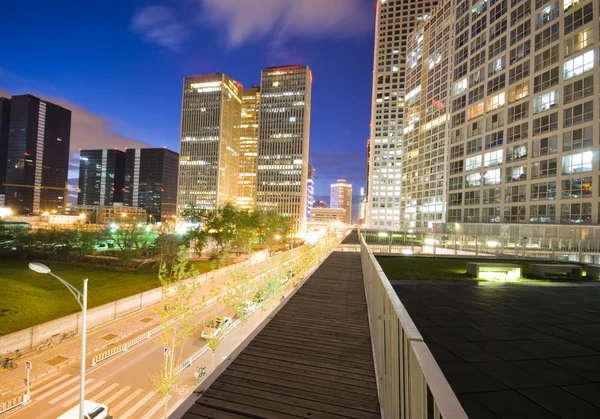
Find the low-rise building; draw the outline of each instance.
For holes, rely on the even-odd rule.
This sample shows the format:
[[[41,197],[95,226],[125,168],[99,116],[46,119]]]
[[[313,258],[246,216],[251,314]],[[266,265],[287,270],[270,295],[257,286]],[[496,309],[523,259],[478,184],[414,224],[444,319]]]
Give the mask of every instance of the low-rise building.
[[[333,223],[337,222],[341,223],[345,223],[346,217],[346,210],[342,208],[317,208],[313,207],[311,214],[311,222],[318,223]]]

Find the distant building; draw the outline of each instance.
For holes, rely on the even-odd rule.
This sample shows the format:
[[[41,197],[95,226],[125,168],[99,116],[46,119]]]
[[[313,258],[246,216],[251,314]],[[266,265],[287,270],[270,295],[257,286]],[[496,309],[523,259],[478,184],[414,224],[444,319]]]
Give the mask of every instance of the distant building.
[[[178,167],[178,153],[164,148],[147,148],[143,149],[126,149],[126,156],[123,205],[131,207],[137,207],[145,209],[153,221],[159,222],[176,215]]]
[[[346,210],[342,208],[313,208],[311,215],[311,223],[334,223],[332,222],[346,223],[347,216],[346,214]]]
[[[71,111],[52,103],[31,95],[12,96],[10,107],[10,123],[8,141],[5,197],[6,205],[12,208],[14,214],[38,214],[44,211],[65,209],[67,198],[67,182],[71,125]]]
[[[313,208],[329,208],[329,206],[325,201],[321,200],[314,202]]]
[[[306,225],[307,189],[312,75],[308,66],[292,65],[280,67],[271,67],[262,71],[261,80],[261,101],[259,119],[259,129],[256,207],[263,210],[272,210],[282,215],[293,217],[296,221],[296,232],[304,232]]]
[[[125,168],[125,159],[126,153],[122,151],[114,149],[100,149],[96,150],[80,150],[79,183],[78,205],[112,205],[116,202],[123,203]]]
[[[0,206],[4,205],[5,185],[6,180],[8,144],[10,117],[10,99],[6,98],[0,97]]]
[[[149,215],[145,208],[116,205],[110,206],[84,205],[70,206],[70,212],[86,220],[86,222],[93,224],[128,223],[147,223]]]
[[[346,215],[345,221],[348,225],[352,223],[351,216],[352,218],[352,185],[347,183],[344,179],[339,179],[336,184],[331,184],[331,199],[330,204],[331,208],[341,208],[345,209]]]
[[[184,78],[182,107],[179,172],[177,207],[179,212],[192,206],[208,209],[213,209],[228,203],[237,203],[239,173],[240,133],[242,98],[242,85],[224,74],[216,73],[208,75],[188,77]]]
[[[364,188],[360,188],[360,196],[358,212],[358,218],[359,224],[363,224],[365,220],[366,202],[366,196]]]
[[[314,197],[315,183],[314,178],[315,180],[315,170],[313,164],[308,164],[307,188],[307,214],[306,216],[309,220],[311,216],[311,210],[315,202]]]
[[[260,89],[257,85],[252,87],[243,89],[242,94],[241,121],[240,130],[239,153],[239,180],[238,187],[237,206],[241,208],[250,210],[254,209],[256,189],[257,155],[258,133],[258,122],[260,98]]]

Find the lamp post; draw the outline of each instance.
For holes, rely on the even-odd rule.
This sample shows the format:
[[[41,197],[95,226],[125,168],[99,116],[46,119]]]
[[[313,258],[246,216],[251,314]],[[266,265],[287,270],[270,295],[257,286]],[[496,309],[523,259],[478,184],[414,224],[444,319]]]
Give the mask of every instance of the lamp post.
[[[75,287],[58,276],[52,273],[50,268],[43,264],[39,263],[29,263],[29,268],[36,272],[44,274],[49,274],[60,281],[74,296],[82,309],[82,335],[81,358],[80,393],[80,398],[79,419],[85,419],[85,382],[86,330],[87,304],[87,286],[88,280],[86,277],[83,281],[83,293],[78,290]]]

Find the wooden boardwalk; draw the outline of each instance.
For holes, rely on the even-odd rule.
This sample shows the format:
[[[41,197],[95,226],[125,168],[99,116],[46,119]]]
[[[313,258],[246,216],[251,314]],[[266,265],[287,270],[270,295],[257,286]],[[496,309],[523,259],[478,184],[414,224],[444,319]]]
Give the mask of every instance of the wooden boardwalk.
[[[360,253],[333,252],[286,304],[183,416],[184,419],[213,418],[349,418],[363,419],[380,418],[366,305],[362,277]]]

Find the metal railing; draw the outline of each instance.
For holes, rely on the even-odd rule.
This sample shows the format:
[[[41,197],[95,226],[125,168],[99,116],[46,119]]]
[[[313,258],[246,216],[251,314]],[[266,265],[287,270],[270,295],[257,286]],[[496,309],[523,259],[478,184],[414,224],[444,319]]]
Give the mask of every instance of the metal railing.
[[[516,237],[487,235],[433,234],[398,232],[382,232],[373,231],[362,233],[365,242],[373,252],[395,254],[441,256],[469,256],[511,259],[541,259],[596,264],[600,264],[600,240],[579,240],[575,239]]]
[[[16,396],[4,402],[0,402],[0,414],[1,414],[27,402],[28,400],[27,393],[25,393],[18,396]]]
[[[361,234],[361,258],[369,316],[371,336],[374,354],[379,400],[384,418],[419,419],[467,419],[467,416],[422,337],[374,256]]]

